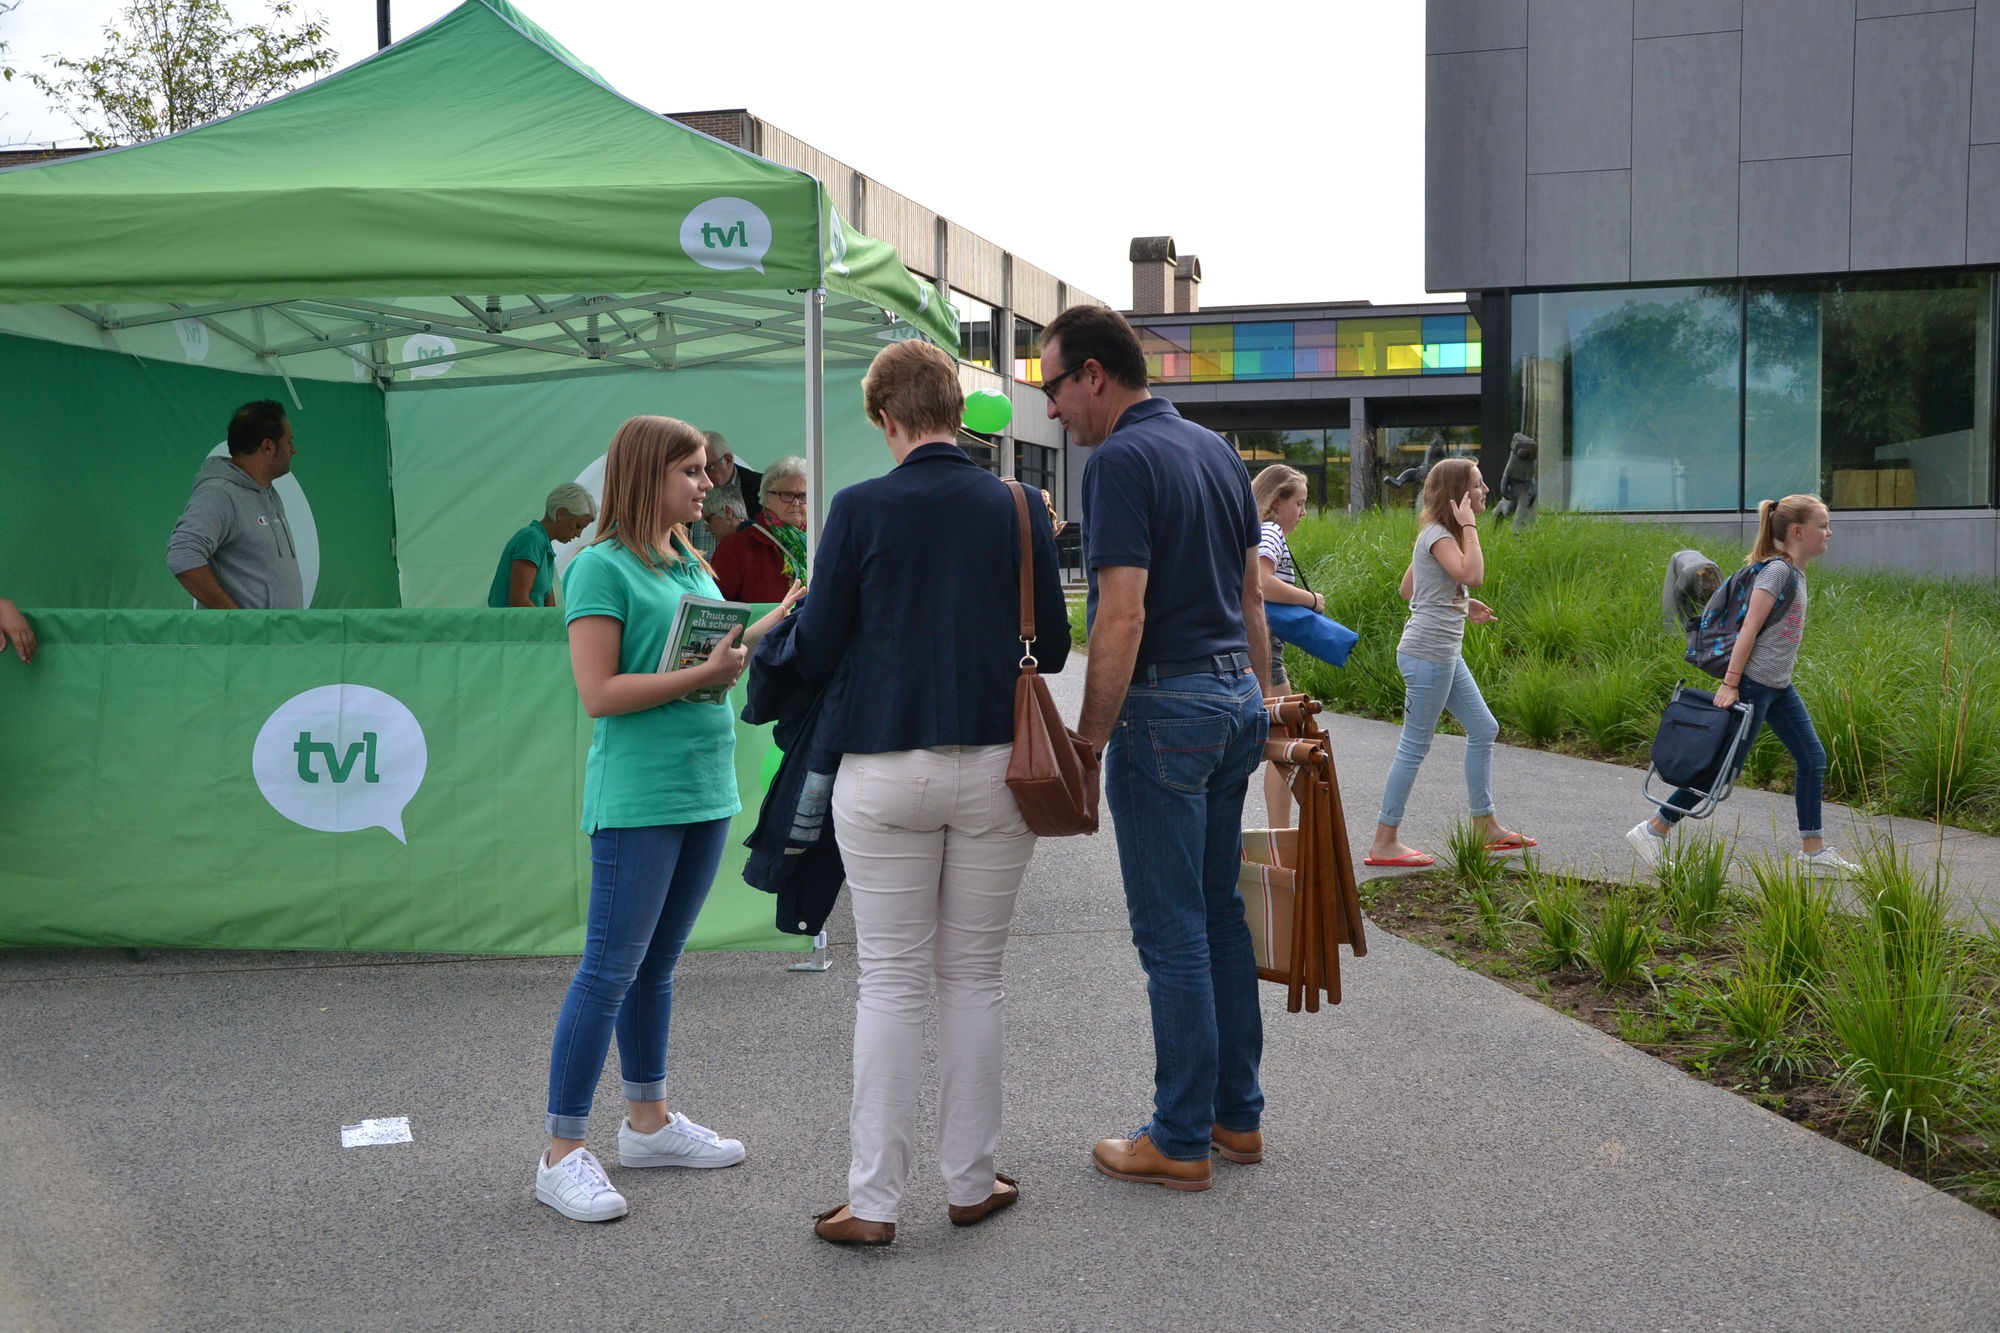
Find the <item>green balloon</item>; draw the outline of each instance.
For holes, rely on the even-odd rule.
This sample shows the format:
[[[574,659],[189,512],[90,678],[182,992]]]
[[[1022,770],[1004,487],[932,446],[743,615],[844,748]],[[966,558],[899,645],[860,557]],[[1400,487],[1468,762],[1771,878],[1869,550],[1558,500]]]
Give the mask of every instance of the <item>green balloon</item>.
[[[1011,421],[1012,409],[1010,399],[1002,393],[980,390],[966,396],[963,420],[966,428],[979,434],[994,434],[1003,431]]]

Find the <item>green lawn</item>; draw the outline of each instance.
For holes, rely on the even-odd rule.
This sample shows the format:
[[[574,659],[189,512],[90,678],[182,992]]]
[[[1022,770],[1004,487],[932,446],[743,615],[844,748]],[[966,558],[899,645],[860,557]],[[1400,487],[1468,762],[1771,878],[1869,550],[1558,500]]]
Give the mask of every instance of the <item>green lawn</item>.
[[[2000,588],[1987,584],[1816,566],[1810,573],[1810,611],[1796,678],[1829,754],[1827,797],[1858,808],[2000,833]],[[1483,532],[1489,576],[1479,595],[1500,615],[1499,624],[1467,627],[1466,656],[1503,728],[1502,741],[1642,765],[1661,709],[1676,680],[1713,683],[1681,660],[1682,641],[1661,624],[1660,593],[1667,558],[1682,546],[1697,546],[1729,571],[1746,552],[1661,525],[1549,512],[1526,533],[1489,522]],[[1291,537],[1294,556],[1335,617],[1361,633],[1360,643],[1344,670],[1291,651],[1287,663],[1293,685],[1342,712],[1399,721],[1403,689],[1394,651],[1407,613],[1396,589],[1416,535],[1414,514],[1400,510],[1308,519]],[[1786,790],[1791,774],[1790,758],[1767,731],[1752,750],[1745,776],[1750,784]],[[1080,642],[1082,611],[1078,603],[1072,617]]]

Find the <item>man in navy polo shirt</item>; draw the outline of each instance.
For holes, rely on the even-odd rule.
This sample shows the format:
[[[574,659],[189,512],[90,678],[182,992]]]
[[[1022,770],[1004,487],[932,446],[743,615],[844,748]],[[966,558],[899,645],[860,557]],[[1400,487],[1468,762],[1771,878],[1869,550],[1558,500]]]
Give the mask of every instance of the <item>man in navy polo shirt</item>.
[[[1169,401],[1151,397],[1138,336],[1118,313],[1102,307],[1074,307],[1060,313],[1043,334],[1042,369],[1049,416],[1060,420],[1077,444],[1096,447],[1082,477],[1084,556],[1089,582],[1089,660],[1079,733],[1104,753],[1104,790],[1116,833],[1133,937],[1147,977],[1156,1057],[1154,1114],[1143,1129],[1096,1144],[1094,1162],[1104,1175],[1189,1191],[1209,1188],[1211,1150],[1241,1164],[1260,1161],[1262,1027],[1252,945],[1237,884],[1243,802],[1266,736],[1262,681],[1268,679],[1268,639],[1258,581],[1259,521],[1246,470],[1233,449],[1217,434],[1183,419]]]

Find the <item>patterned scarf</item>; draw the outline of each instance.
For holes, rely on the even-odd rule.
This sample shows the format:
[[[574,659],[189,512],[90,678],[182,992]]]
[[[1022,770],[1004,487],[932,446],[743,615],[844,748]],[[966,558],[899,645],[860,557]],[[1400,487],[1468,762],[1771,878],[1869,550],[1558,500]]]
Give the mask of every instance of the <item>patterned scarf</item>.
[[[783,550],[785,558],[784,571],[787,579],[805,580],[807,576],[807,555],[806,534],[803,528],[794,527],[778,518],[768,509],[761,509],[754,522]]]

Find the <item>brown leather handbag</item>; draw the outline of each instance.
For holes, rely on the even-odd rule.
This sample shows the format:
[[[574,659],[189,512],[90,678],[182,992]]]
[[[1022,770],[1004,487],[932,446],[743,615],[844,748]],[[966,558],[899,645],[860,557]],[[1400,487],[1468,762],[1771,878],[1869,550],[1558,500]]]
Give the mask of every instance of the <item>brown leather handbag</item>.
[[[1020,533],[1019,586],[1020,629],[1023,651],[1015,693],[1012,755],[1004,778],[1028,827],[1039,836],[1054,837],[1096,833],[1099,822],[1099,761],[1094,751],[1078,734],[1066,727],[1042,677],[1032,650],[1037,635],[1033,581],[1033,551],[1028,507],[1023,486],[1010,480]]]

